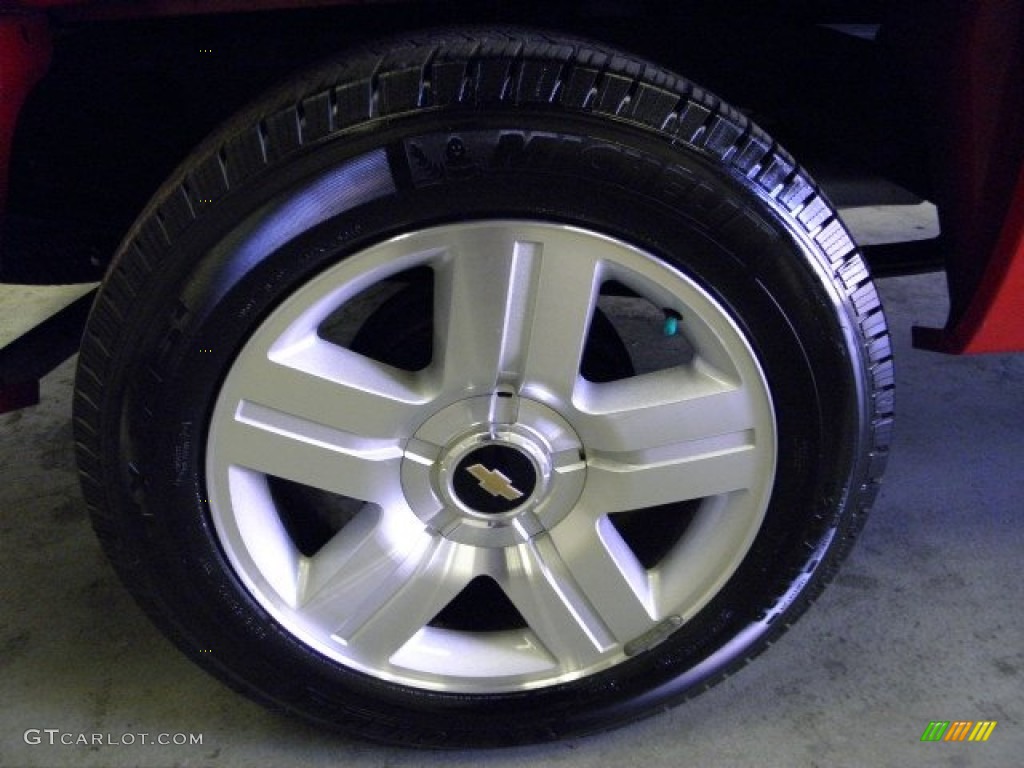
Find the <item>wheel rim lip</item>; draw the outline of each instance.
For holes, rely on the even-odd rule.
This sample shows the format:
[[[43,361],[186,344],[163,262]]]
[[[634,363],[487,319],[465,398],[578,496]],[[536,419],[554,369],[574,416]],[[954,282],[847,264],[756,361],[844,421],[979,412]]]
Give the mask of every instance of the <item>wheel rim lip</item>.
[[[379,679],[425,689],[466,693],[486,693],[537,689],[585,677],[617,665],[643,649],[642,637],[658,635],[658,627],[681,625],[707,603],[735,571],[760,528],[769,501],[776,463],[776,429],[769,388],[756,356],[728,311],[691,278],[627,243],[590,230],[534,220],[497,220],[440,226],[412,232],[360,251],[296,290],[258,328],[231,365],[211,416],[206,458],[209,506],[218,542],[244,588],[279,624],[306,646],[350,668]],[[538,641],[526,631],[475,633],[424,627],[421,637],[412,639],[385,664],[365,659],[303,613],[288,596],[279,571],[302,570],[301,556],[269,566],[257,556],[249,505],[267,506],[269,498],[263,473],[236,464],[222,454],[217,441],[226,423],[235,421],[242,409],[232,387],[247,356],[263,356],[294,341],[296,333],[306,333],[320,322],[321,304],[349,300],[362,288],[413,266],[430,265],[443,256],[429,244],[444,241],[447,235],[489,229],[531,237],[556,232],[584,243],[599,241],[621,255],[611,272],[618,275],[642,268],[668,278],[668,292],[681,293],[689,299],[681,302],[689,309],[699,295],[701,306],[714,308],[707,320],[716,332],[731,337],[726,349],[743,373],[745,390],[758,402],[758,449],[762,457],[761,483],[747,491],[758,498],[748,502],[747,522],[728,562],[719,567],[699,599],[653,616],[645,633],[617,643],[584,666],[573,667],[540,652],[510,664],[513,648]],[[495,663],[459,676],[451,664],[431,667],[422,660],[447,645],[463,648],[476,661],[494,655]],[[558,413],[572,408],[544,390],[525,402]],[[423,402],[424,423],[447,407],[457,406],[459,401],[439,403]],[[727,511],[733,502],[721,497],[708,506]],[[540,529],[546,531],[571,516],[569,512]],[[498,674],[504,663],[515,672]],[[482,397],[475,392],[464,400]]]

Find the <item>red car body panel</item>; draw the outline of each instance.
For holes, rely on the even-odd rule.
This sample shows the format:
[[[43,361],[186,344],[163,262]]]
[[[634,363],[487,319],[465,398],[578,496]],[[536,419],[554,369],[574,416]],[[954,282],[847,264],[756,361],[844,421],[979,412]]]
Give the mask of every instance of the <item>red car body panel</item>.
[[[944,329],[915,329],[914,342],[917,347],[954,354],[1024,352],[1024,168],[1022,168],[1011,200],[1009,212],[1003,221],[1001,231],[980,282],[970,298],[965,310]]]
[[[939,82],[930,87],[941,95],[938,100],[946,123],[934,150],[946,167],[939,174],[938,202],[943,213],[943,227],[949,230],[947,265],[951,302],[951,319],[944,330],[916,330],[915,343],[921,347],[951,353],[1012,352],[1024,350],[1024,76],[1024,2],[978,0],[962,4],[944,19],[943,39],[949,41],[949,52],[936,51],[939,60],[930,67]]]
[[[916,345],[953,354],[1024,351],[1024,149],[1024,28],[1024,3],[978,0],[962,4],[946,32],[952,36],[954,47],[941,71],[953,103],[943,105],[951,116],[942,144],[952,158],[939,209],[952,234],[947,265],[953,306],[945,329],[915,329]],[[11,145],[21,104],[46,71],[51,51],[49,18],[64,22],[302,8],[381,2],[385,0],[107,0],[26,0],[0,3],[0,211],[5,201]]]
[[[37,15],[10,15],[0,17],[0,212],[4,207],[7,195],[9,158],[18,116],[25,100],[33,87],[45,74],[49,65],[51,53],[51,41],[49,27],[45,18]]]

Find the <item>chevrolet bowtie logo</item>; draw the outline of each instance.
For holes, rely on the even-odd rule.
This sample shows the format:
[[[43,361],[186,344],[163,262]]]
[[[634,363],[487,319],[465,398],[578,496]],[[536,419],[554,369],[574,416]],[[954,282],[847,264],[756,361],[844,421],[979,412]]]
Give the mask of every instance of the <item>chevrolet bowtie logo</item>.
[[[509,501],[514,501],[522,497],[523,493],[513,486],[510,479],[498,470],[489,470],[481,464],[474,464],[465,469],[479,481],[480,487],[495,497],[500,496]]]

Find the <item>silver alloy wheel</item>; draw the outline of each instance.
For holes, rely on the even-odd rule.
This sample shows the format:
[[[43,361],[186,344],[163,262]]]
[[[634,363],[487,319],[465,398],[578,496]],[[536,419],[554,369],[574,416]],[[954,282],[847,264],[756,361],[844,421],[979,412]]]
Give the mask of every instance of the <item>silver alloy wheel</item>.
[[[566,682],[613,666],[659,643],[709,602],[741,563],[763,521],[775,477],[776,429],[768,384],[752,350],[726,309],[687,276],[649,254],[593,231],[534,221],[482,221],[426,229],[391,239],[348,257],[297,290],[262,323],[237,355],[221,387],[210,421],[206,458],[209,505],[220,543],[244,587],[287,631],[318,653],[380,679],[424,689],[474,693],[526,690]],[[323,338],[321,328],[340,308],[359,302],[371,288],[421,266],[433,273],[433,355],[423,370],[398,369]],[[654,370],[599,384],[581,375],[581,361],[602,285],[613,282],[681,320],[691,353]],[[288,531],[271,488],[274,477],[361,502],[358,511],[315,553],[303,554]],[[656,564],[643,564],[611,520],[615,514],[693,500],[697,510],[679,538]],[[480,576],[495,582],[521,616],[523,624],[485,632],[437,626],[434,618]]]

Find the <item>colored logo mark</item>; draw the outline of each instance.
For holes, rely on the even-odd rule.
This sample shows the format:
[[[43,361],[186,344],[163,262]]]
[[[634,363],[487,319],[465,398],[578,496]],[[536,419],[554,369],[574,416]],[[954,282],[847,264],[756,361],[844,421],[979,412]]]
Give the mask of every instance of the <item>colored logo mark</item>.
[[[475,464],[466,468],[471,475],[479,481],[479,486],[493,496],[500,496],[509,501],[514,501],[525,495],[513,486],[510,479],[499,470],[489,470],[481,464]]]
[[[974,742],[983,742],[988,740],[997,725],[997,721],[931,721],[922,735],[920,741],[925,742],[936,742],[940,741],[955,742],[969,741]]]

